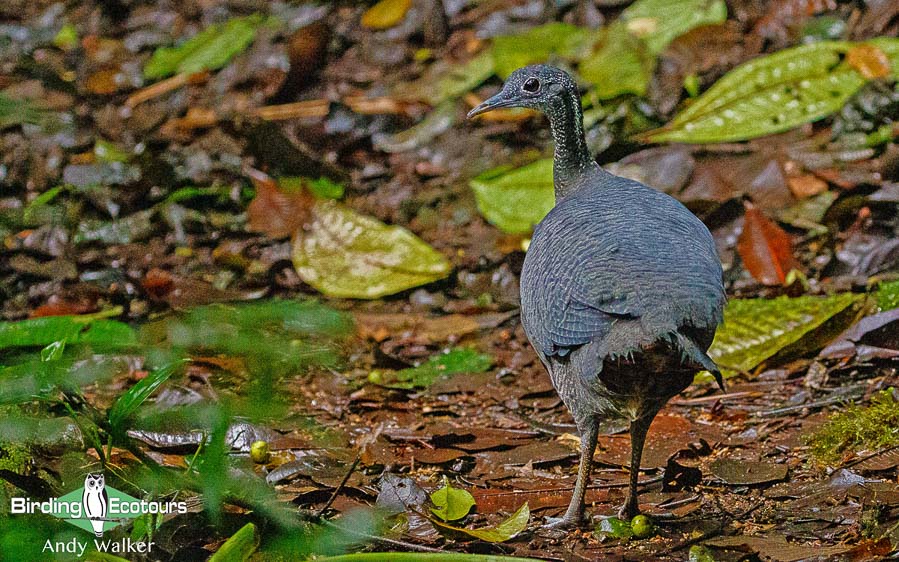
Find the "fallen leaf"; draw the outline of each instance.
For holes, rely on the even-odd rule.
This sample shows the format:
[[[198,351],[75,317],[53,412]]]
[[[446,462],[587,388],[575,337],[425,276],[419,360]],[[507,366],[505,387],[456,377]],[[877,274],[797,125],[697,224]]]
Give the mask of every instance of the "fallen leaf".
[[[174,309],[185,309],[196,306],[217,302],[223,302],[259,299],[267,292],[266,288],[253,291],[241,291],[233,289],[219,289],[210,283],[203,280],[180,276],[157,268],[153,268],[147,272],[141,284],[153,300],[165,302]]]
[[[297,189],[282,190],[274,179],[257,170],[251,170],[247,173],[256,189],[256,195],[247,210],[247,227],[250,231],[263,233],[272,238],[282,238],[294,235],[308,221],[315,198],[308,190],[301,186]]]
[[[144,76],[148,79],[157,79],[175,74],[186,73],[190,74],[206,70],[213,70],[223,67],[235,56],[247,48],[254,41],[258,27],[264,23],[265,18],[258,14],[244,17],[233,18],[222,24],[211,25],[190,39],[176,46],[158,48],[144,67]]]
[[[823,558],[834,557],[851,550],[853,547],[841,545],[825,547],[819,545],[794,543],[788,542],[784,536],[769,537],[755,535],[751,536],[741,535],[739,536],[719,537],[706,540],[704,544],[715,547],[732,549],[737,548],[757,553],[766,559],[770,559],[779,562],[795,562],[808,559],[810,553],[814,553],[815,557]]]
[[[425,388],[440,378],[460,373],[473,373],[484,372],[492,366],[494,360],[489,355],[483,354],[471,349],[458,349],[429,358],[426,362],[419,366],[392,372],[372,371],[368,378],[369,382],[390,388],[404,389]]]
[[[469,492],[463,489],[452,487],[448,478],[444,475],[443,486],[430,495],[430,499],[434,506],[430,508],[431,512],[443,521],[453,521],[464,518],[475,505],[475,500]]]
[[[514,234],[530,232],[555,205],[552,169],[552,159],[542,159],[516,169],[500,167],[481,174],[470,181],[470,185],[474,193],[478,208],[487,220],[505,232]]]
[[[827,190],[828,186],[826,182],[811,174],[804,174],[799,176],[792,176],[787,178],[787,182],[790,189],[794,196],[798,199],[803,199],[817,195]]]
[[[723,369],[730,371],[747,372],[775,357],[788,357],[814,349],[821,343],[825,343],[854,320],[857,311],[855,307],[864,300],[865,296],[851,293],[841,293],[825,297],[807,296],[794,298],[784,297],[773,299],[734,299],[729,301],[724,311],[724,321],[718,330],[709,352],[710,357]]]
[[[617,21],[603,29],[592,53],[583,60],[579,67],[580,76],[595,86],[595,94],[601,99],[609,99],[628,93],[640,96],[645,94],[656,61],[643,41],[632,34],[621,21]]]
[[[461,337],[482,329],[495,328],[512,317],[516,312],[502,313],[488,313],[477,315],[454,314],[432,317],[403,313],[389,314],[355,312],[357,330],[360,337],[380,342],[390,338],[399,338],[422,344],[442,342]]]
[[[412,0],[382,0],[364,12],[361,22],[364,27],[371,29],[386,29],[394,26],[404,19],[412,4]]]
[[[468,61],[457,63],[440,60],[430,65],[421,77],[411,82],[399,82],[394,91],[394,96],[399,99],[406,100],[418,100],[436,106],[447,100],[458,98],[474,89],[494,74],[494,60],[491,50],[484,50]]]
[[[727,6],[723,0],[638,0],[622,12],[620,17],[626,24],[629,31],[644,41],[650,53],[658,56],[672,40],[696,27],[723,23],[727,18]]]
[[[842,108],[846,101],[864,85],[867,79],[849,64],[840,64],[840,57],[853,47],[852,43],[837,41],[822,41],[784,50],[746,62],[728,73],[664,127],[645,134],[644,138],[653,142],[671,141],[699,143],[722,142],[745,140],[788,130],[805,123],[816,121]],[[899,46],[899,40],[885,38],[869,42],[885,52],[892,52],[894,42]]]
[[[553,56],[571,59],[578,57],[585,48],[589,48],[589,41],[594,38],[595,33],[591,30],[560,22],[553,22],[531,28],[524,32],[514,35],[499,36],[494,38],[492,51],[496,73],[503,79],[507,78],[514,70],[530,64],[545,63]]]
[[[609,538],[622,539],[629,539],[635,535],[630,522],[614,517],[604,517],[595,528],[594,533],[600,540]]]
[[[451,526],[438,520],[431,520],[435,525],[440,528],[468,535],[481,540],[494,543],[507,541],[514,537],[525,529],[529,520],[530,511],[526,501],[520,508],[507,519],[495,526],[476,529],[469,529]]]
[[[387,225],[371,217],[363,216],[334,200],[318,200],[312,207],[310,221],[295,235],[292,253],[294,265],[301,279],[324,294],[333,297],[374,299],[442,279],[450,273],[451,265],[443,256],[405,228]]]
[[[788,467],[784,464],[778,464],[770,462],[758,462],[726,458],[720,458],[713,461],[710,465],[710,470],[714,476],[731,485],[753,485],[783,480],[787,477]]]
[[[779,285],[784,283],[787,275],[791,270],[800,268],[798,261],[794,258],[791,239],[787,233],[764,215],[760,210],[750,203],[745,202],[745,218],[743,230],[737,242],[737,249],[745,267],[755,279],[766,285]]]

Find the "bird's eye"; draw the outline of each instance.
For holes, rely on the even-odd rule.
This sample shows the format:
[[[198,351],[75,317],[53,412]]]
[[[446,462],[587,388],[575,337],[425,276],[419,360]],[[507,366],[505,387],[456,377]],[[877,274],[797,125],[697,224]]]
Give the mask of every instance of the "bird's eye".
[[[528,78],[524,83],[522,87],[523,90],[530,93],[537,93],[540,88],[540,83],[538,79],[534,78]]]

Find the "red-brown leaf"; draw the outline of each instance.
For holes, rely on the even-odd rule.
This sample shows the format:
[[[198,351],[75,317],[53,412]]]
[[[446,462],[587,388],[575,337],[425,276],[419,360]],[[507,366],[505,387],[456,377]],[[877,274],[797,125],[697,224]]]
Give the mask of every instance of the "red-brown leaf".
[[[793,255],[792,243],[788,234],[768,218],[752,204],[747,202],[745,206],[745,220],[743,230],[737,242],[737,250],[746,268],[755,279],[766,285],[776,285],[783,284],[789,271],[793,269],[799,269],[799,264]]]
[[[281,238],[293,235],[307,220],[314,198],[306,188],[292,193],[281,190],[277,182],[266,174],[257,170],[251,170],[249,174],[251,180],[256,188],[256,195],[248,208],[248,229],[254,232],[261,232],[273,238]]]

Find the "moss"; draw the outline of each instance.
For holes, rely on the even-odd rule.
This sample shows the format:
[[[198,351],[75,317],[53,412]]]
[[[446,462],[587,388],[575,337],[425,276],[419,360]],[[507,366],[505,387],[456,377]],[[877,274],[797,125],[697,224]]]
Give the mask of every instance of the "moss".
[[[845,452],[853,452],[864,449],[875,450],[880,448],[899,445],[899,402],[895,395],[895,389],[891,388],[873,395],[870,405],[866,406],[851,404],[842,412],[834,414],[819,430],[807,439],[813,456],[821,462],[832,464],[838,462]]]
[[[18,444],[5,442],[0,442],[0,470],[6,470],[18,474],[25,474],[29,468],[32,456],[30,450],[26,446]]]

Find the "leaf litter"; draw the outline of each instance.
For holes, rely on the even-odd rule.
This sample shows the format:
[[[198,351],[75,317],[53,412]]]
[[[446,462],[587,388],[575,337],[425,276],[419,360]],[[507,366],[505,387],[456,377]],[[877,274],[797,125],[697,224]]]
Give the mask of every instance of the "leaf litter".
[[[366,6],[267,5],[257,12],[213,3],[192,9],[154,4],[99,8],[86,20],[78,5],[0,7],[0,56],[9,72],[0,78],[1,234],[3,238],[0,418],[4,492],[74,490],[86,469],[106,471],[109,482],[139,497],[185,496],[196,504],[187,515],[140,522],[120,532],[156,537],[162,559],[195,557],[198,545],[222,558],[328,555],[368,549],[352,556],[399,559],[396,549],[444,549],[452,560],[478,560],[476,553],[674,560],[821,556],[879,559],[899,545],[896,521],[895,378],[895,194],[897,23],[886,3],[776,2],[758,7],[714,1],[639,0],[624,8],[511,2],[426,4],[387,0]],[[652,539],[602,542],[589,532],[549,536],[538,529],[543,518],[562,514],[574,482],[579,437],[519,326],[515,286],[531,230],[553,204],[549,141],[534,113],[521,112],[471,124],[460,121],[466,107],[494,93],[502,78],[519,65],[546,61],[572,68],[583,87],[589,141],[604,165],[680,198],[710,226],[725,259],[729,304],[712,352],[730,377],[726,394],[715,393],[702,377],[654,423],[640,477],[646,513],[657,519]],[[628,439],[619,426],[602,435],[587,496],[593,516],[612,514],[623,499]],[[43,520],[3,520],[23,550],[62,530]],[[448,523],[435,515],[442,493],[458,499]],[[642,140],[696,143],[643,148]],[[270,451],[267,459],[249,454],[257,442]],[[367,510],[388,507],[390,520]]]

